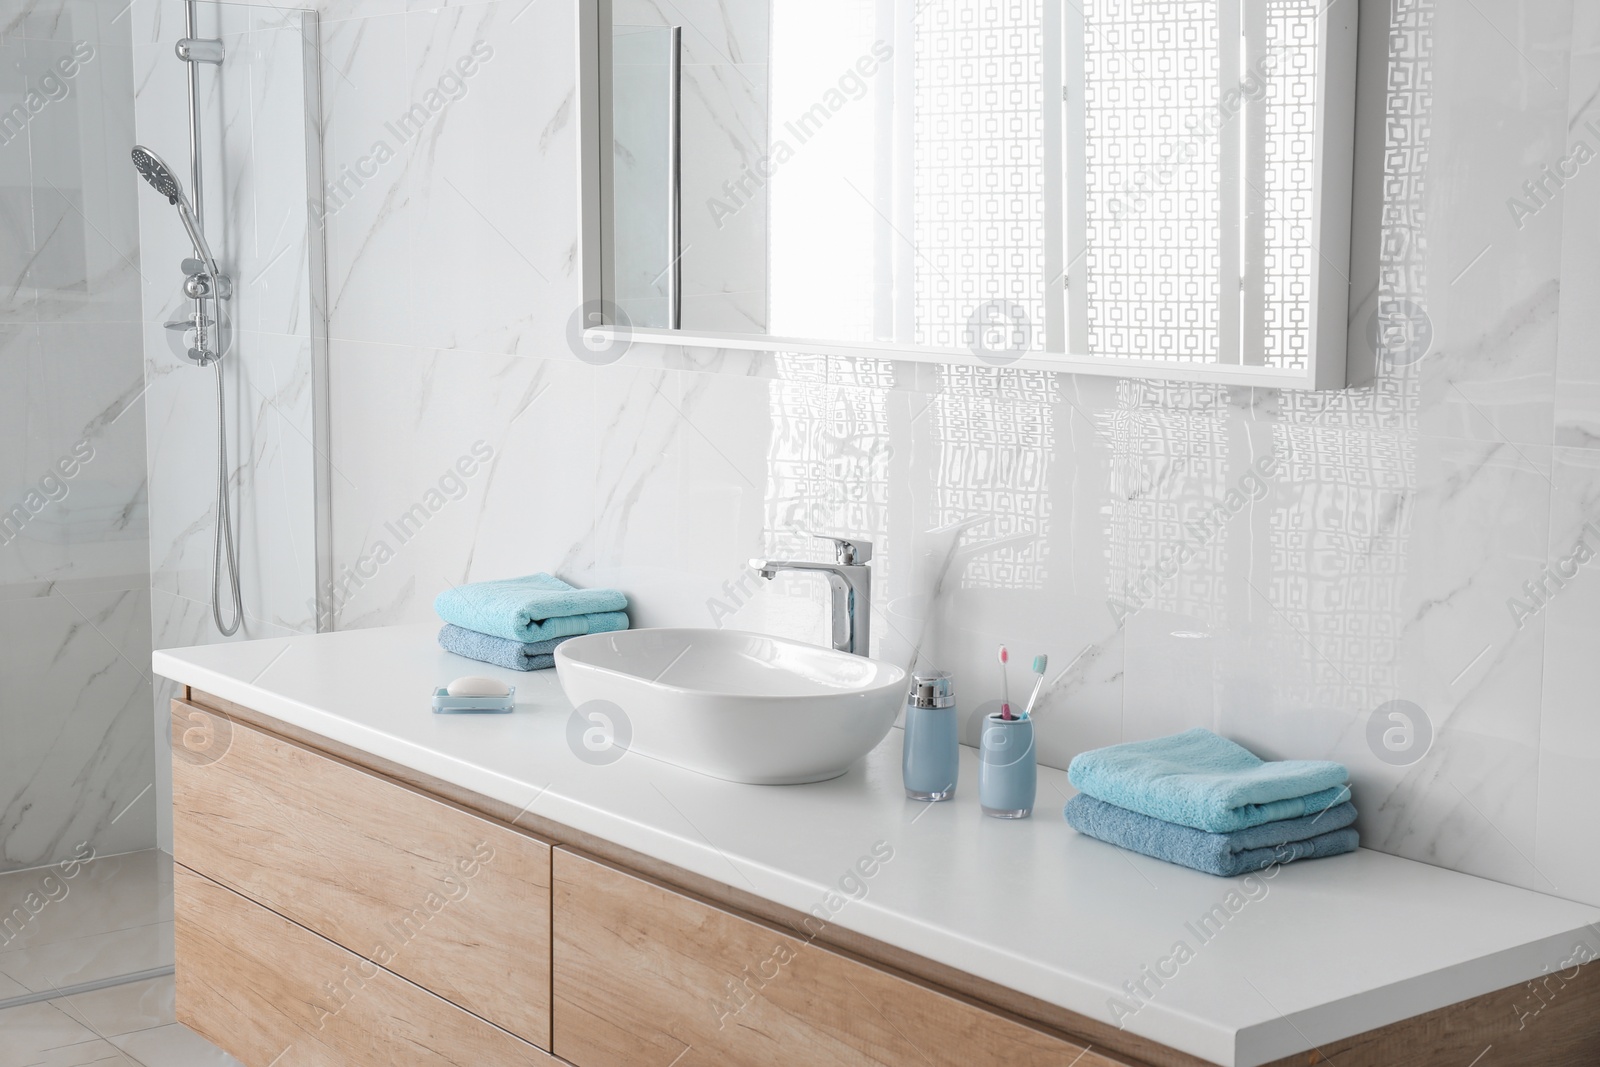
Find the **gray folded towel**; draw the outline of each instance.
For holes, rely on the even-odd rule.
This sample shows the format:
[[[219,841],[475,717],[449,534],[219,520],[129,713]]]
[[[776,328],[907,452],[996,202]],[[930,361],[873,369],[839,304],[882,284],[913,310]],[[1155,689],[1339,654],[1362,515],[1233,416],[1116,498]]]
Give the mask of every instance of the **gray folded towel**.
[[[530,643],[524,643],[481,633],[452,624],[446,624],[439,633],[438,640],[441,647],[450,652],[469,658],[519,671],[531,671],[554,667],[553,649],[571,636]]]

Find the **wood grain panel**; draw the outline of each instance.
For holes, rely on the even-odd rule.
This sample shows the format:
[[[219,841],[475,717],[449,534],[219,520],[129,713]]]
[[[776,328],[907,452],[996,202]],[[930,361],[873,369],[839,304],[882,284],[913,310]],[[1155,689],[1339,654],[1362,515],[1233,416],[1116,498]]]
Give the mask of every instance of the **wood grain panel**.
[[[698,1067],[715,1063],[746,1067],[864,1067],[907,1067],[997,1065],[1012,1067],[1120,1067],[1120,1062],[928,987],[849,958],[560,848],[554,856],[555,1053],[583,1067]]]
[[[250,1067],[447,1067],[515,1067],[556,1063],[547,1053],[178,864],[175,868],[176,926],[176,1018]]]
[[[1492,993],[1279,1060],[1266,1067],[1558,1067],[1595,1067],[1600,1064],[1600,964],[1589,951],[1581,950],[1568,957],[1572,964],[1527,983]]]
[[[550,1046],[550,847],[542,841],[194,704],[174,701],[174,854],[177,861],[547,1050]]]

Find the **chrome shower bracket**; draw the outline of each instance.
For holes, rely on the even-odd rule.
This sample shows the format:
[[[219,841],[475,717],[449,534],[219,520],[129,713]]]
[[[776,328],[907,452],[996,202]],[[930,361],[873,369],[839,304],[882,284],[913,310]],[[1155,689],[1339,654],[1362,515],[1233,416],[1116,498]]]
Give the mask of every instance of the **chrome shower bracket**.
[[[220,273],[214,279],[206,270],[204,262],[195,258],[186,258],[181,265],[186,278],[183,287],[186,296],[196,300],[206,299],[212,296],[214,290],[217,297],[224,300],[230,299],[233,294],[233,285],[228,275]]]
[[[220,64],[225,60],[225,49],[222,40],[187,37],[179,40],[175,46],[175,51],[178,58],[186,62]]]

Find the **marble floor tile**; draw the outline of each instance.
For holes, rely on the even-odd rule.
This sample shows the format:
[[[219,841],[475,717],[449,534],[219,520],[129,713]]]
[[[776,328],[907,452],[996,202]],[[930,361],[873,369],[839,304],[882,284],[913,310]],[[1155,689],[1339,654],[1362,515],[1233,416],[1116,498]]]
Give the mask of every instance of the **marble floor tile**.
[[[241,1063],[180,1023],[173,1023],[114,1038],[112,1043],[146,1067],[244,1067]]]
[[[0,954],[0,972],[34,992],[45,992],[174,965],[173,924],[169,921],[130,929],[98,934]]]
[[[91,1029],[102,1038],[108,1039],[175,1023],[175,978],[168,976],[129,983],[51,1001],[59,1010]]]
[[[24,922],[0,929],[0,956],[64,941],[83,939],[100,934],[169,922],[172,918],[172,857],[156,849],[116,856],[101,857],[80,865],[69,877],[73,868],[59,865],[0,874],[0,916],[24,904],[30,893],[47,902]]]
[[[239,1062],[183,1025],[170,1021],[120,1034],[100,1034],[67,1014],[64,1001],[49,1001],[0,1011],[0,1067],[186,1067],[242,1067]]]
[[[92,1031],[46,1002],[0,1010],[0,1067],[29,1067],[42,1062],[42,1055],[49,1050],[94,1040],[95,1036]]]
[[[96,1038],[90,1040],[35,1053],[37,1058],[28,1061],[27,1067],[145,1067],[107,1041]]]

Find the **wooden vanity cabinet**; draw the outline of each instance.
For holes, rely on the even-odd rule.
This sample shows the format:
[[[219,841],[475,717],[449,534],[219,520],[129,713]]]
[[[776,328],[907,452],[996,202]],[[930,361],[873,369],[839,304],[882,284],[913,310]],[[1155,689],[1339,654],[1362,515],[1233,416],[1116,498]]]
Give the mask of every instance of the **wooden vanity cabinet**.
[[[250,1067],[349,1067],[353,1065],[489,1065],[512,1067],[557,1063],[543,1050],[181,865],[175,868],[176,935],[176,999],[178,1019]]]
[[[544,841],[191,701],[173,702],[174,858],[186,869],[535,1046],[550,1048],[550,845]],[[180,977],[203,961],[179,952]],[[338,983],[338,969],[316,981]],[[191,919],[179,906],[179,931]]]
[[[812,939],[798,913],[558,825],[198,692],[173,704],[177,1018],[251,1067],[389,1067],[399,1065],[638,1067],[1208,1067],[1204,1060],[835,927]],[[1552,988],[1548,975],[1529,1026],[1530,984],[1499,991],[1278,1060],[1267,1067],[1463,1067],[1591,1067],[1600,1062],[1600,969],[1590,963]]]
[[[804,1064],[830,1067],[1003,1064],[1015,1067],[1113,1067],[1122,1064],[948,994],[560,848],[554,856],[555,1052],[582,1067],[665,1067],[677,1063],[780,1067]]]

